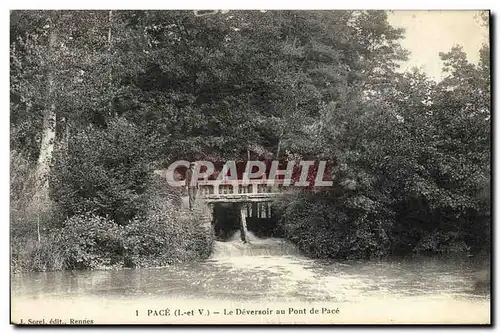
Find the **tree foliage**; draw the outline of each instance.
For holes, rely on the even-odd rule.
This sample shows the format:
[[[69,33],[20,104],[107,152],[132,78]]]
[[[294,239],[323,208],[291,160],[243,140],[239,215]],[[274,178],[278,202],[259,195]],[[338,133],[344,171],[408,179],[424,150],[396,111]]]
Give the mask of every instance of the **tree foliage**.
[[[396,68],[409,55],[400,45],[405,32],[389,25],[385,11],[233,11],[197,16],[191,11],[13,11],[11,15],[11,147],[35,164],[40,154],[44,114],[52,105],[56,115],[56,154],[51,174],[51,197],[64,217],[91,212],[124,225],[145,214],[150,171],[178,159],[241,160],[251,153],[324,159],[334,162],[334,187],[315,195],[308,194],[291,202],[280,222],[288,237],[310,253],[321,257],[376,254],[467,250],[483,248],[489,239],[490,137],[490,69],[488,45],[481,48],[479,64],[470,63],[460,46],[441,54],[447,78],[437,83],[418,71],[399,73]],[[58,36],[53,51],[49,52],[51,34]],[[50,76],[53,86],[46,86]]]

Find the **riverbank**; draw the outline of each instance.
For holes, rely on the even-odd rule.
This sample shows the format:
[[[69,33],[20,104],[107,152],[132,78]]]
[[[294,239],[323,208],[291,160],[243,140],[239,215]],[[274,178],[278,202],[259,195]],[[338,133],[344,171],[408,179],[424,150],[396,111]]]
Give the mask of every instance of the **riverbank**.
[[[112,220],[90,214],[73,216],[66,221],[62,227],[53,229],[43,234],[40,242],[32,238],[11,238],[11,272],[45,272],[71,270],[108,270],[126,268],[160,267],[177,263],[206,260],[213,251],[214,236],[210,224],[210,216],[202,210],[191,211],[174,207],[168,202],[158,201],[149,215],[141,219],[135,219],[124,225],[118,225]]]

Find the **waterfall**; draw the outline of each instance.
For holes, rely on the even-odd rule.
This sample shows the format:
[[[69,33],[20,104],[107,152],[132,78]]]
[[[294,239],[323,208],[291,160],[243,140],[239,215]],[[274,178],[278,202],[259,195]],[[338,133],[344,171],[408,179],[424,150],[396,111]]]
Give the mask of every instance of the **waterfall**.
[[[214,247],[212,258],[248,256],[277,256],[296,255],[300,253],[298,251],[293,245],[281,238],[260,238],[256,236],[249,230],[247,235],[249,242],[247,243],[243,243],[240,238],[240,232],[236,231],[227,241],[216,241]]]

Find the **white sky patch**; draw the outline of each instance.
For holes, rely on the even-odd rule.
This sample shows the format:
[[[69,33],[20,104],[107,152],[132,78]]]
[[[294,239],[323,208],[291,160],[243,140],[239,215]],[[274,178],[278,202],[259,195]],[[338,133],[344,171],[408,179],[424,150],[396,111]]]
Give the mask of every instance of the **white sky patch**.
[[[469,61],[477,63],[479,59],[479,50],[483,43],[488,43],[489,37],[487,28],[481,26],[481,22],[479,18],[479,11],[396,11],[389,13],[388,21],[395,27],[406,29],[405,38],[401,43],[404,48],[411,52],[408,62],[401,64],[401,71],[410,70],[414,67],[420,68],[432,78],[439,80],[443,79],[442,67],[443,65],[439,57],[439,52],[447,52],[455,45],[461,45],[467,54]]]

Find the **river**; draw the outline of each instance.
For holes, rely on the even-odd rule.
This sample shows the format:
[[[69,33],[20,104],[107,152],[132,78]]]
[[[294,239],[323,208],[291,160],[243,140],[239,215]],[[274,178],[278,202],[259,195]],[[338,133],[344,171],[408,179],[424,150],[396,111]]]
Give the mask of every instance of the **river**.
[[[124,322],[129,323],[217,323],[221,322],[240,323],[271,323],[275,322],[298,323],[324,322],[331,323],[453,323],[490,322],[490,292],[474,288],[479,274],[487,272],[490,264],[472,257],[453,258],[416,256],[408,258],[357,261],[322,261],[305,258],[290,245],[280,239],[261,239],[251,236],[251,244],[242,244],[237,233],[229,242],[216,242],[212,258],[200,263],[185,263],[162,268],[35,273],[11,275],[12,318],[18,321],[59,318],[66,323],[72,319],[91,319],[96,323]],[[285,314],[277,316],[249,315],[234,316],[244,310],[267,308],[272,310],[283,309]],[[198,316],[189,313],[191,309],[201,312]],[[173,314],[166,315],[158,311],[166,309]],[[313,315],[315,306],[320,314]],[[207,316],[202,309],[213,314]],[[176,309],[180,314],[174,315]]]

